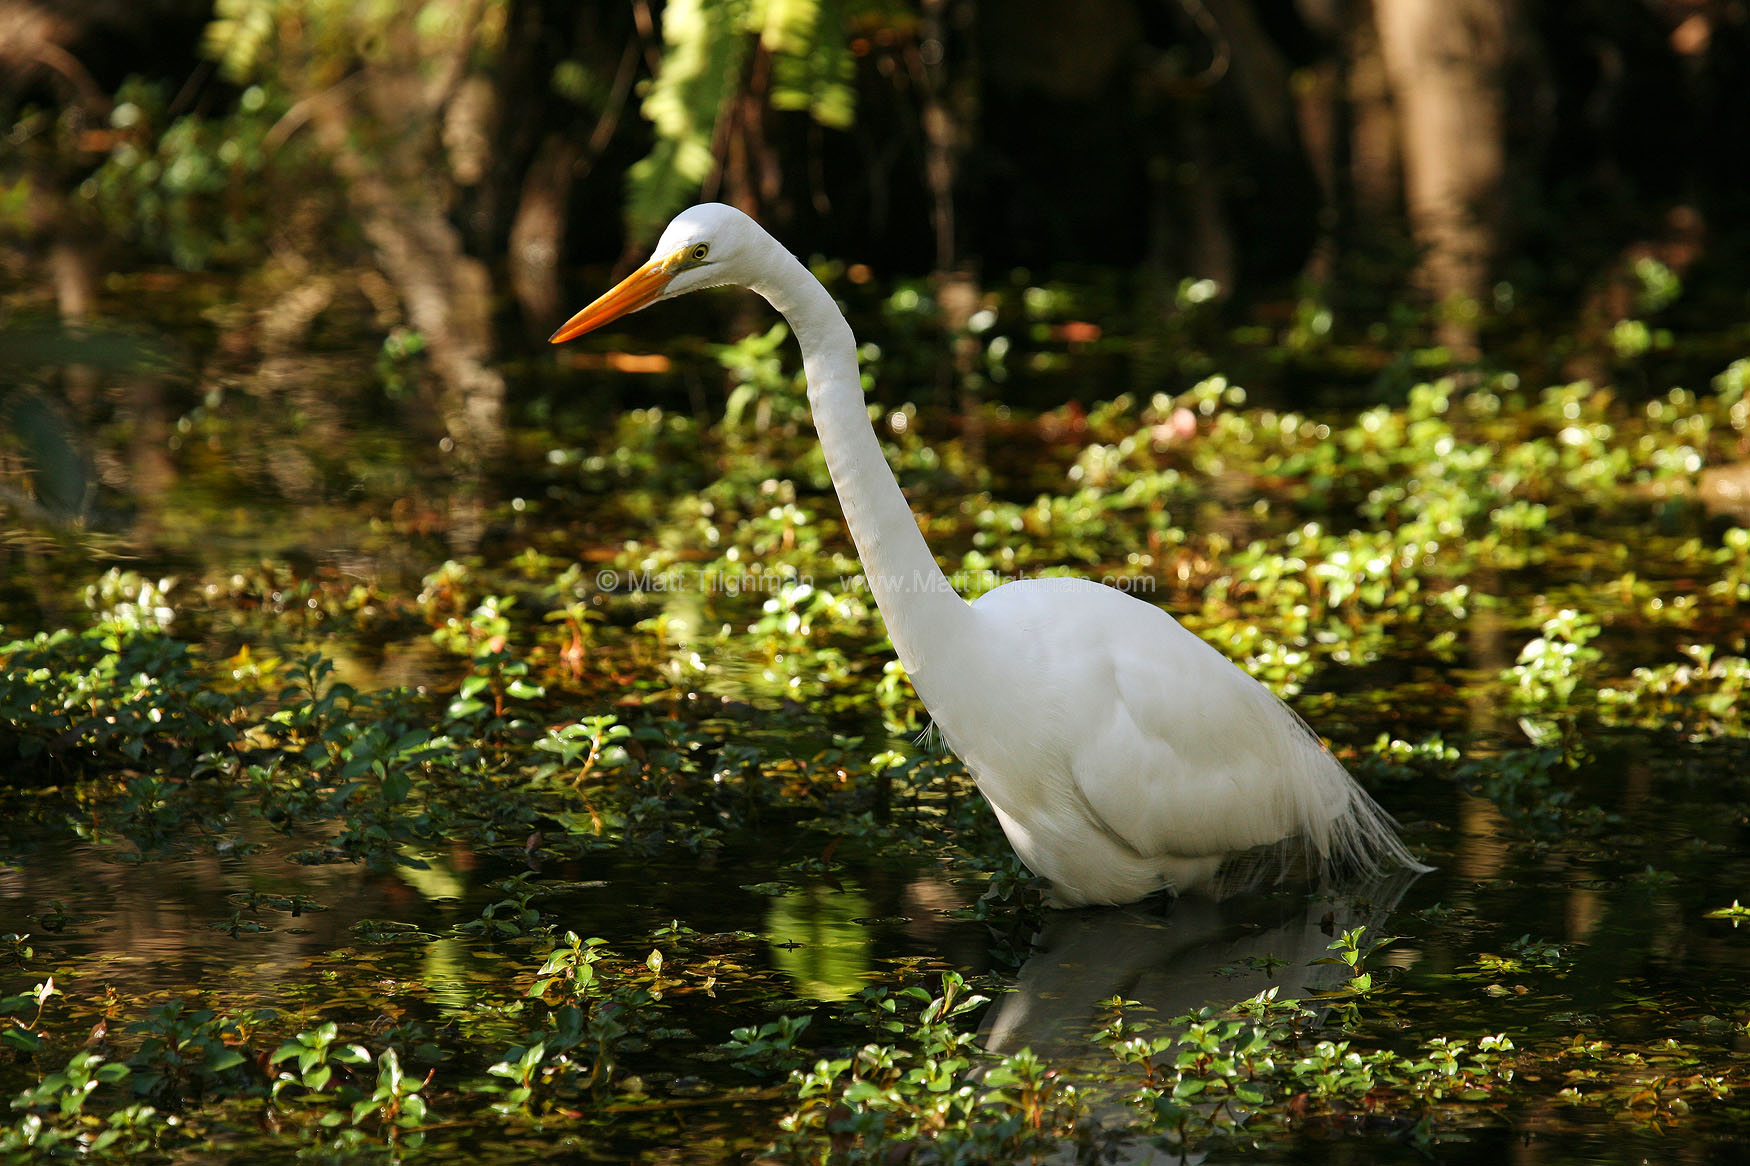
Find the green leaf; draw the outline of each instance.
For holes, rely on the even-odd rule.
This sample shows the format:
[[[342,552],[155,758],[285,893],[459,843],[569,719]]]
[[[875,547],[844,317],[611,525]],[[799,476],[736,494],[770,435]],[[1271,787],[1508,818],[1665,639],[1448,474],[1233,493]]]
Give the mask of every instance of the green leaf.
[[[206,1067],[211,1072],[217,1073],[233,1068],[244,1063],[246,1059],[242,1053],[234,1049],[227,1048],[213,1056],[207,1063]]]
[[[412,783],[410,775],[405,770],[395,770],[383,779],[381,790],[384,803],[390,805],[398,804],[404,801],[410,792]]]

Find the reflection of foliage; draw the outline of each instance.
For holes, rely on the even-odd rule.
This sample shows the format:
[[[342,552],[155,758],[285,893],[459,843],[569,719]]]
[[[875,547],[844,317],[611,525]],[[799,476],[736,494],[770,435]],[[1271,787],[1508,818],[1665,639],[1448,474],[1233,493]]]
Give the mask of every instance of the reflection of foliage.
[[[75,368],[110,377],[127,378],[157,370],[166,364],[164,346],[127,329],[9,320],[0,328],[0,366],[12,374],[12,383],[0,389],[0,506],[43,526],[88,525],[103,511],[93,451],[97,443],[80,411],[54,382],[60,371]]]
[[[1309,1120],[1440,1131],[1495,1122],[1510,1088],[1529,1112],[1556,1099],[1625,1121],[1733,1129],[1739,1110],[1707,1103],[1744,1084],[1727,1040],[1744,1018],[1706,1017],[1694,1049],[1665,1045],[1667,1010],[1692,979],[1663,974],[1677,942],[1698,971],[1728,963],[1677,930],[1744,891],[1738,843],[1750,534],[1685,518],[1680,491],[1697,466],[1735,456],[1750,424],[1750,361],[1733,366],[1712,395],[1676,393],[1631,407],[1594,388],[1523,389],[1504,376],[1416,387],[1402,405],[1314,417],[1259,409],[1223,378],[1093,406],[1071,426],[989,410],[990,466],[976,468],[938,414],[885,401],[881,437],[945,561],[977,588],[1052,569],[1123,574],[1280,685],[1335,683],[1316,719],[1348,744],[1377,739],[1363,773],[1395,782],[1384,798],[1426,836],[1461,787],[1489,797],[1483,846],[1455,835],[1454,856],[1489,859],[1443,889],[1463,918],[1512,923],[1491,939],[1430,911],[1393,964],[1419,983],[1402,997],[1353,931],[1334,957],[1360,973],[1323,1006],[1363,1025],[1327,1041],[1291,1006],[1262,1000],[1141,1031],[1133,1009],[1099,1063],[985,1056],[948,1020],[967,996],[871,995],[783,1017],[800,982],[819,996],[892,975],[893,927],[844,894],[781,899],[756,938],[765,905],[734,894],[791,893],[761,849],[798,845],[796,827],[842,840],[847,863],[902,850],[981,865],[1006,844],[959,764],[879,737],[869,694],[896,726],[918,727],[909,683],[884,646],[802,413],[794,349],[776,332],[718,352],[736,387],[726,421],[651,407],[605,416],[591,400],[556,405],[519,436],[515,502],[499,506],[492,552],[439,566],[392,458],[372,458],[345,506],[285,512],[201,510],[203,545],[174,556],[181,583],[63,563],[41,592],[88,597],[90,629],[46,602],[18,617],[74,628],[0,648],[0,746],[80,778],[19,822],[147,863],[198,844],[238,866],[247,828],[302,833],[315,858],[369,860],[440,905],[442,940],[399,920],[361,920],[280,1017],[244,1024],[253,989],[213,976],[180,1013],[146,1021],[189,1047],[188,1070],[138,1021],[151,1001],[109,1000],[77,956],[56,996],[24,937],[0,936],[0,960],[40,983],[47,1000],[0,994],[0,1037],[30,1098],[0,1135],[0,1158],[75,1136],[181,1141],[263,1106],[319,1158],[316,1127],[397,1129],[428,1092],[454,1138],[513,1137],[539,1120],[585,1142],[612,1122],[620,1152],[652,1136],[632,1122],[719,1080],[712,1043],[737,1024],[730,1057],[771,1084],[735,1130],[736,1143],[778,1136],[759,1117],[782,1103],[798,1157],[861,1137],[849,1157],[953,1148],[1003,1161],[1031,1137],[1114,1136],[1176,1139],[1193,1150],[1294,1139]],[[620,956],[579,936],[553,875],[609,862],[631,913],[664,894],[711,935],[649,937]],[[1067,357],[1053,336],[1056,292],[1018,287],[991,292],[1008,367],[1035,373]],[[229,500],[236,466],[202,451],[284,448],[252,438],[239,409],[209,407],[177,426],[188,481]],[[358,572],[239,558],[225,522],[300,537],[364,513],[372,533],[333,537]],[[1650,925],[1600,927],[1573,950],[1612,956],[1599,990],[1567,971],[1587,895],[1651,860],[1670,870],[1623,880]],[[999,958],[1028,951],[1021,868],[1010,858],[966,916],[1001,928]],[[1629,782],[1584,755],[1594,715],[1637,728],[1608,740],[1670,763]],[[934,928],[944,885],[867,880],[869,904]],[[927,296],[889,298],[881,366],[894,369],[929,323]],[[1495,748],[1492,711],[1561,719],[1561,747]],[[401,672],[366,673],[358,642],[424,650]],[[155,1072],[176,1124],[124,1103]],[[260,951],[247,918],[185,929]],[[986,925],[943,958],[990,966]],[[76,1052],[102,1009],[111,1009],[111,1046]],[[39,910],[40,930],[57,936],[84,903]],[[407,865],[453,847],[452,882]],[[475,899],[474,870],[528,869]],[[120,427],[92,427],[96,458],[115,460]],[[293,1013],[333,1006],[338,1030]],[[1653,1030],[1658,1048],[1602,1044]],[[1576,1011],[1547,1020],[1554,988]]]
[[[834,892],[816,883],[774,899],[768,912],[765,926],[774,946],[773,962],[790,977],[800,994],[822,1000],[844,1000],[861,989],[870,972],[873,943],[869,928],[861,921],[872,913],[867,899],[853,892]]]
[[[90,466],[71,429],[54,405],[42,395],[23,388],[0,394],[0,427],[11,434],[31,471],[28,492],[0,484],[0,500],[31,514],[62,522],[85,516],[89,508],[93,485]]]

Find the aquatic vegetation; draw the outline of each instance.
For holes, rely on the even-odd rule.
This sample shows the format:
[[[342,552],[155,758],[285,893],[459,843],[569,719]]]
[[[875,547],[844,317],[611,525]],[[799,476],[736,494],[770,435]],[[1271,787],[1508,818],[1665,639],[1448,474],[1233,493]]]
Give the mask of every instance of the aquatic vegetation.
[[[774,1150],[796,1162],[821,1160],[820,1140],[829,1139],[836,1162],[890,1161],[896,1152],[911,1158],[1018,1160],[1047,1149],[1085,1113],[1073,1088],[1028,1051],[997,1059],[981,1057],[971,1036],[950,1022],[985,1003],[985,998],[968,992],[958,974],[943,975],[938,997],[913,987],[895,997],[875,991],[863,1000],[878,1029],[901,1039],[900,1044],[867,1044],[845,1056],[821,1060],[792,1074],[798,1107],[779,1121],[784,1133]],[[914,1018],[900,1011],[912,1003],[921,1005]],[[970,1072],[975,1060],[983,1062],[977,1075]]]
[[[1431,1146],[1532,1128],[1596,1157],[1643,1136],[1742,1137],[1749,988],[1734,926],[1742,920],[1750,539],[1741,517],[1705,511],[1697,473],[1741,460],[1750,424],[1750,362],[1735,360],[1703,391],[1530,383],[1504,370],[1415,382],[1413,361],[1382,373],[1381,394],[1358,406],[1286,410],[1229,369],[1268,363],[1180,351],[1148,387],[1040,416],[993,399],[1114,357],[1107,341],[1064,338],[1092,291],[1023,282],[993,290],[972,344],[979,386],[956,405],[894,396],[939,372],[897,337],[939,330],[929,289],[844,289],[891,329],[864,349],[870,416],[951,577],[970,595],[1022,574],[1090,575],[1166,606],[1308,712],[1438,867],[1391,910],[1351,917],[1281,889],[1259,890],[1271,922],[1311,915],[1311,951],[1278,937],[1197,970],[1198,1003],[1154,1004],[1103,984],[1070,1027],[998,1055],[976,1030],[1003,1000],[1064,1001],[1064,984],[1030,994],[1048,914],[963,771],[932,743],[843,536],[781,335],[673,357],[683,372],[610,420],[556,396],[527,404],[526,461],[492,513],[489,549],[465,556],[421,539],[427,496],[394,466],[356,481],[364,517],[326,507],[346,564],[227,545],[241,527],[279,535],[284,510],[171,527],[163,561],[112,562],[100,545],[14,564],[53,577],[53,602],[17,582],[0,641],[0,753],[11,777],[0,811],[0,872],[14,910],[0,922],[0,1160],[151,1160],[229,1153],[464,1157],[484,1137],[535,1157],[563,1136],[596,1156],[621,1157],[686,1143],[775,1160],[1021,1160],[1049,1149],[1331,1156],[1339,1136]],[[233,471],[261,490],[260,464],[199,459],[247,446],[257,414],[194,401],[177,433],[191,491]],[[1171,980],[1194,912],[1180,906],[1149,922],[1154,962],[1127,969],[1111,944],[1082,968]],[[1285,323],[1300,361],[1343,355],[1310,299]],[[687,410],[680,385],[727,376],[736,407]],[[1218,335],[1220,317],[1188,299],[1180,339]],[[1640,368],[1662,353],[1651,320]]]
[[[1750,661],[1741,656],[1719,656],[1715,645],[1689,644],[1679,649],[1689,662],[1637,668],[1624,686],[1600,689],[1601,715],[1606,721],[1635,724],[1676,724],[1695,735],[1718,735],[1743,732],[1744,693],[1750,686]]]

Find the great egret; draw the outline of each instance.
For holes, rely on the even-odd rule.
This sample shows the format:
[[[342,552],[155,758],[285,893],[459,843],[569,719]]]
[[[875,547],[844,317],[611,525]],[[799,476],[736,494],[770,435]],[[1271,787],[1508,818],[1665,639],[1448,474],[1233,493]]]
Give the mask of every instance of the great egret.
[[[1157,607],[1093,581],[1058,578],[1011,580],[969,604],[957,594],[932,556],[878,443],[861,390],[853,334],[831,295],[799,261],[749,217],[728,206],[707,203],[681,212],[664,232],[651,259],[555,331],[551,343],[566,341],[650,304],[710,286],[737,285],[756,291],[785,317],[800,344],[814,424],[854,543],[899,659],[945,741],[968,767],[1023,863],[1051,883],[1051,902],[1061,906],[1128,903],[1165,889],[1183,890],[1211,879],[1228,855],[1297,836],[1333,864],[1372,870],[1417,865],[1398,838],[1391,821],[1301,720],[1268,690]]]

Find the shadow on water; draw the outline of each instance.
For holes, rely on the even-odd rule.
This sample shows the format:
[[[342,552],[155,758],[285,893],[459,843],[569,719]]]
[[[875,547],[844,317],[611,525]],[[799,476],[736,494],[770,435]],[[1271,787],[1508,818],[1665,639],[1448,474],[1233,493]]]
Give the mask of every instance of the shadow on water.
[[[1352,974],[1346,964],[1325,962],[1337,937],[1359,926],[1373,936],[1388,935],[1392,913],[1417,876],[1407,871],[1395,878],[1312,887],[1241,888],[1229,894],[1199,891],[1151,906],[1053,911],[1048,916],[1010,990],[994,1004],[984,1021],[980,1036],[991,1051],[1012,1052],[1026,1047],[1057,1060],[1090,1055],[1089,1036],[1106,1020],[1114,996],[1135,1003],[1161,1021],[1274,991],[1280,1000],[1311,1000],[1340,986]]]

